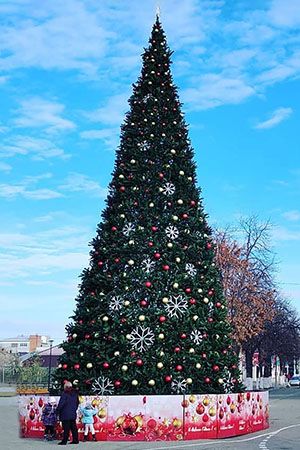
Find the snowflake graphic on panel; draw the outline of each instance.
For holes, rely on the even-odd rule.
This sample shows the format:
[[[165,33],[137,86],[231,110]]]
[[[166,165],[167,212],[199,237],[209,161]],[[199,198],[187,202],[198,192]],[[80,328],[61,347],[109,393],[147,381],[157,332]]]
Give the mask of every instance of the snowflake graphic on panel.
[[[190,337],[193,342],[197,345],[201,344],[203,340],[203,336],[201,332],[198,330],[193,330],[191,333]]]
[[[197,274],[197,271],[194,265],[190,263],[187,263],[185,267],[186,270],[188,274],[189,275],[193,277]]]
[[[131,333],[131,344],[134,349],[142,352],[149,348],[152,344],[153,344],[155,335],[154,334],[152,330],[148,327],[137,326]]]
[[[162,192],[164,193],[162,194],[169,195],[173,195],[175,191],[175,187],[173,183],[168,182],[164,184]]]
[[[178,296],[172,296],[170,297],[168,302],[165,307],[166,307],[167,312],[170,317],[178,317],[184,313],[188,307],[188,303],[186,299],[181,295],[176,295]]]
[[[113,393],[114,389],[114,385],[112,381],[108,378],[103,376],[98,377],[100,378],[95,379],[94,383],[92,385],[92,391],[99,395],[110,395]]]
[[[150,273],[153,269],[156,263],[149,258],[148,258],[144,260],[143,260],[141,264],[142,268],[146,273]]]
[[[123,306],[123,301],[122,297],[117,295],[112,297],[109,303],[109,309],[112,311],[119,311]]]
[[[122,230],[124,235],[127,236],[129,236],[132,231],[134,231],[135,227],[130,221],[128,224],[124,225],[123,230]]]
[[[187,385],[186,386],[186,381],[183,379],[179,379],[177,380],[173,380],[171,384],[172,391],[178,393],[178,394],[183,393],[185,393]]]
[[[166,229],[165,231],[167,236],[171,239],[173,240],[179,237],[179,232],[178,230],[175,226],[169,225]]]

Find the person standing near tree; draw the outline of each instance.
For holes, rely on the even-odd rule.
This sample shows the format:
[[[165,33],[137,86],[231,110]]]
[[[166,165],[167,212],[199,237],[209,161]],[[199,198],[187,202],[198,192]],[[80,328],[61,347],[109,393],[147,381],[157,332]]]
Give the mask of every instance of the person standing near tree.
[[[78,432],[76,424],[76,414],[79,403],[78,393],[73,387],[71,382],[64,382],[64,391],[61,396],[59,403],[57,407],[57,413],[62,423],[63,431],[63,440],[57,445],[66,445],[68,441],[70,430],[72,435],[72,440],[71,444],[79,444],[78,436]]]

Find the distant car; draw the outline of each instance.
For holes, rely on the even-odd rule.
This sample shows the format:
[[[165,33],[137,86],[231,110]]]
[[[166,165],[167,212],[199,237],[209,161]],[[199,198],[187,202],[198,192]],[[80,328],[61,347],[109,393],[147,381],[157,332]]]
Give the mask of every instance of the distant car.
[[[292,388],[292,386],[300,386],[300,375],[295,375],[289,380],[289,384]]]

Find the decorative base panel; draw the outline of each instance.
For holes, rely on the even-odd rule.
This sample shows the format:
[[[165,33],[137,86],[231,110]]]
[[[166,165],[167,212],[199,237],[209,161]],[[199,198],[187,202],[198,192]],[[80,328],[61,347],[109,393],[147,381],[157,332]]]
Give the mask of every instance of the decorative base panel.
[[[87,402],[91,402],[98,412],[94,417],[94,427],[98,441],[169,441],[224,438],[259,431],[269,427],[269,400],[268,391],[262,392],[248,392],[236,394],[206,395],[146,396],[81,396],[80,401],[83,405]],[[42,409],[49,396],[37,395],[19,395],[20,436],[26,438],[42,438],[44,434],[44,427],[41,421]],[[80,439],[83,440],[84,426],[81,421],[81,415],[78,411],[77,423]],[[58,439],[62,437],[62,430],[59,422],[56,427],[56,435]]]

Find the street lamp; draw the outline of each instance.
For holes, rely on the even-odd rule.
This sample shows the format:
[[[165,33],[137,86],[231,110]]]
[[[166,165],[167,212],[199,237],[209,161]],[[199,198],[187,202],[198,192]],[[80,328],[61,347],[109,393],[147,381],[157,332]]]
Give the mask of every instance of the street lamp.
[[[52,355],[52,346],[54,341],[53,339],[49,339],[50,348],[49,355],[49,359],[48,376],[48,393],[50,389],[51,372]]]

